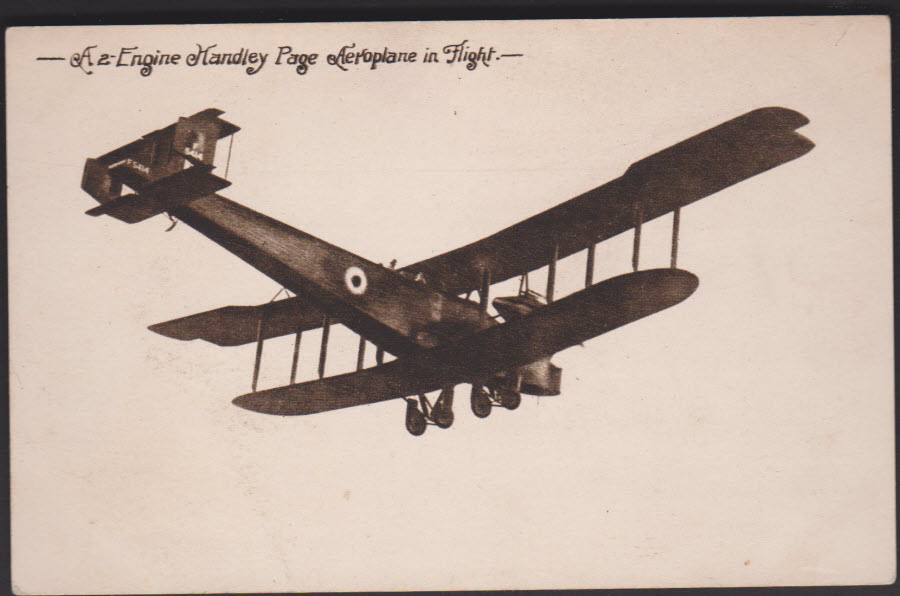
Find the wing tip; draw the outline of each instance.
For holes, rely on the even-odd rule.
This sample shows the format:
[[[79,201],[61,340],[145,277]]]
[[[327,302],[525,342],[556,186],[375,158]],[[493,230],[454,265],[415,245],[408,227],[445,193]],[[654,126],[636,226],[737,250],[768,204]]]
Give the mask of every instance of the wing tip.
[[[794,130],[810,123],[809,118],[803,114],[795,110],[779,106],[768,106],[755,109],[735,119],[738,120],[746,120],[769,127]]]
[[[252,393],[238,396],[233,399],[231,403],[236,406],[254,412],[259,411],[254,407],[254,400],[251,399],[254,394]]]
[[[240,408],[256,413],[281,416],[294,416],[314,413],[314,411],[305,411],[299,403],[266,396],[267,392],[271,394],[272,390],[257,392],[253,392],[236,397],[232,400],[232,404]]]
[[[178,320],[149,325],[147,329],[153,332],[168,338],[183,341],[190,341],[201,339],[211,344],[221,347],[234,347],[250,343],[250,341],[243,341],[242,338],[234,338],[226,335],[206,334],[201,331],[191,330],[186,330],[169,323],[174,323]]]
[[[168,321],[150,325],[146,327],[149,330],[160,335],[173,339],[177,339],[182,340],[186,338],[175,333],[169,324],[172,321]]]
[[[807,137],[798,133],[794,133],[797,138],[799,147],[801,151],[800,155],[806,154],[814,148],[817,145]]]
[[[780,106],[770,106],[752,110],[633,163],[628,168],[623,176],[641,182],[644,177],[670,174],[681,162],[693,160],[695,166],[702,169],[708,167],[702,155],[707,154],[719,160],[727,159],[720,154],[724,148],[732,154],[728,159],[742,159],[759,170],[732,181],[730,185],[797,158],[811,151],[816,144],[794,130],[810,122],[808,118],[800,112]]]

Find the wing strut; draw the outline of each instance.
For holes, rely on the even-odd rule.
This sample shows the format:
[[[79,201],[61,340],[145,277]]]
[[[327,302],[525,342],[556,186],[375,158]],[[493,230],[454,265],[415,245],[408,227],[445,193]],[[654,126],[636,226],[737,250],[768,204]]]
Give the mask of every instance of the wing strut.
[[[294,384],[296,376],[298,365],[299,350],[301,342],[302,332],[302,328],[298,328],[296,333],[293,352],[292,361],[290,380],[290,384]]]
[[[633,255],[632,263],[634,272],[638,272],[641,234],[641,229],[643,217],[643,212],[642,205],[635,203],[635,223],[634,232]]]
[[[550,261],[548,265],[547,284],[545,296],[548,304],[552,302],[555,288],[556,266],[558,258],[559,248],[558,244],[554,243]]]
[[[671,268],[676,268],[677,259],[680,218],[680,207],[676,207],[673,212],[672,244],[671,253]]]
[[[357,370],[362,370],[364,365],[364,361],[366,345],[366,339],[361,335],[359,344],[357,360]]]
[[[491,282],[491,274],[489,269],[484,269],[482,272],[482,276],[481,287],[479,291],[479,304],[482,312],[486,312],[489,304],[489,293]]]
[[[263,346],[264,341],[263,332],[266,318],[264,310],[260,317],[257,329],[257,345],[252,383],[252,391],[256,391],[262,356]]]
[[[593,283],[595,252],[596,243],[591,243],[587,250],[587,257],[585,279],[585,288],[590,287]]]
[[[327,315],[323,318],[322,331],[322,335],[318,370],[318,374],[320,379],[324,378],[326,360],[331,318]]]

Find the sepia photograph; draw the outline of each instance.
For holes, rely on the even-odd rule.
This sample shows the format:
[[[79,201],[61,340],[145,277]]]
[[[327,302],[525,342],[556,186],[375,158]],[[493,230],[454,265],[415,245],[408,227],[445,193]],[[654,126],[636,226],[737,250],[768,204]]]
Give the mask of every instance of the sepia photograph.
[[[12,590],[19,594],[483,590],[890,584],[896,580],[890,22],[886,16],[16,27],[6,32]]]

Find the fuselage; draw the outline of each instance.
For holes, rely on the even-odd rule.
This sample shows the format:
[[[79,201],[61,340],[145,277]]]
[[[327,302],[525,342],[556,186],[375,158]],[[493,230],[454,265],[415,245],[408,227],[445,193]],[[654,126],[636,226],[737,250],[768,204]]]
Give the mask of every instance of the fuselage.
[[[213,195],[174,210],[171,214],[208,237],[291,291],[328,313],[357,333],[393,354],[400,356],[487,328],[497,323],[481,310],[478,303],[445,293],[428,285],[425,279],[416,280],[336,246],[221,196]]]

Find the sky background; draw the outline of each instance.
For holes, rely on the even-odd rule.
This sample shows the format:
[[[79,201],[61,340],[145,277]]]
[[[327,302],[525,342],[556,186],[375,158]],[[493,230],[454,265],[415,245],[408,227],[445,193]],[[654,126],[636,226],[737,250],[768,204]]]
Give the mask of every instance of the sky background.
[[[7,32],[12,542],[14,587],[21,593],[550,588],[867,583],[892,582],[895,572],[889,22],[885,17],[533,22],[464,22],[14,29]],[[799,132],[817,143],[809,154],[696,203],[682,211],[679,265],[700,277],[698,292],[681,304],[555,356],[564,373],[561,397],[525,398],[516,412],[497,409],[484,421],[469,412],[467,385],[457,388],[456,423],[415,438],[406,433],[402,400],[305,417],[282,418],[251,413],[229,403],[250,388],[255,346],[231,348],[172,340],[149,332],[147,325],[219,306],[268,302],[280,286],[192,230],[160,217],[135,225],[83,215],[95,202],[79,188],[84,161],[209,106],[242,128],[235,138],[224,195],[376,262],[408,264],[483,237],[620,175],[632,162],[748,111],[765,106],[791,107],[811,119]],[[68,56],[96,43],[94,56],[128,47],[186,54],[214,43],[229,53],[245,48],[270,54],[259,73],[249,76],[236,66],[158,67],[146,78],[134,68],[98,67],[89,75],[65,61],[36,61],[37,56]],[[360,47],[420,52],[420,63],[339,70],[323,58],[354,41]],[[524,55],[468,70],[457,64],[421,64],[421,52],[461,42]],[[667,216],[644,226],[641,267],[668,266],[671,219]],[[631,234],[598,245],[595,280],[630,271]],[[288,381],[292,338],[266,342],[260,388]],[[358,343],[350,331],[333,330],[327,373],[351,371]],[[578,290],[585,279],[583,252],[559,263],[557,297]],[[281,45],[322,55],[307,75],[273,62]],[[319,334],[304,334],[299,377],[315,376]],[[494,288],[494,296],[515,293],[516,280]]]

